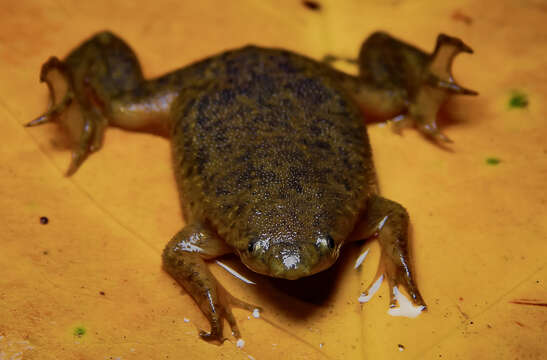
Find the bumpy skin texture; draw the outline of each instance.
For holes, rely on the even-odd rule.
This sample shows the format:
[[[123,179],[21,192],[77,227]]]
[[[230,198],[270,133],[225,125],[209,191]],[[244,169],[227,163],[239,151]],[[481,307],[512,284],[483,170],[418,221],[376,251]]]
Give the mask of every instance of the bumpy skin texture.
[[[155,79],[145,80],[136,57],[127,44],[110,32],[101,32],[83,43],[62,61],[52,57],[42,68],[41,78],[50,88],[52,104],[46,113],[27,125],[31,126],[58,120],[74,143],[73,157],[68,174],[72,174],[91,152],[100,148],[103,134],[108,124],[132,130],[153,132],[170,137],[173,151],[173,165],[187,225],[167,244],[163,254],[164,269],[179,282],[194,299],[211,324],[211,331],[199,334],[206,340],[223,340],[223,320],[228,320],[235,337],[241,336],[230,306],[255,307],[230,295],[211,274],[204,260],[230,253],[236,253],[246,266],[259,273],[281,278],[296,279],[322,271],[335,262],[344,243],[377,235],[382,247],[382,262],[378,275],[385,274],[391,286],[403,285],[417,304],[426,306],[413,280],[408,251],[408,215],[403,206],[378,196],[372,157],[362,113],[377,117],[407,116],[425,134],[439,140],[447,140],[435,127],[436,111],[450,93],[473,94],[455,83],[450,73],[451,60],[458,52],[471,50],[457,39],[440,34],[435,52],[429,55],[383,33],[375,33],[365,42],[359,56],[360,76],[350,76],[322,63],[288,51],[248,46],[205,59]]]
[[[358,214],[371,192],[374,176],[371,155],[365,127],[356,106],[337,89],[330,78],[314,71],[318,64],[284,51],[247,47],[224,55],[221,60],[226,64],[225,80],[216,79],[198,93],[180,97],[172,107],[173,135],[173,144],[176,175],[188,216],[193,221],[210,224],[239,255],[245,264],[256,272],[273,276],[294,279],[315,273],[331,265],[338,255],[339,249],[355,225]],[[329,249],[328,241],[335,242]]]

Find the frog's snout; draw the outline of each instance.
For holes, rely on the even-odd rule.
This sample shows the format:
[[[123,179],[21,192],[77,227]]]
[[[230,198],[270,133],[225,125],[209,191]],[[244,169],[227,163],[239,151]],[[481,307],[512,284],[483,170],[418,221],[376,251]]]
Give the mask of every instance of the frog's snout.
[[[246,266],[256,272],[268,275],[273,277],[294,280],[303,277],[312,275],[326,269],[332,265],[338,257],[339,249],[334,240],[329,236],[320,236],[313,242],[291,241],[259,241],[249,244],[249,248],[245,256],[241,257]]]

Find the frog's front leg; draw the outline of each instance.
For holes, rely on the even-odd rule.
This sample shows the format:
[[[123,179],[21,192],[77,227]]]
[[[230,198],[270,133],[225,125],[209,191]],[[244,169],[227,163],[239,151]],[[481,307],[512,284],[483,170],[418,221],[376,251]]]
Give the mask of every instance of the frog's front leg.
[[[397,203],[382,197],[375,195],[370,197],[367,203],[367,208],[361,223],[358,228],[359,235],[359,239],[377,236],[382,249],[381,261],[376,278],[384,274],[387,279],[390,287],[391,300],[390,305],[392,307],[396,305],[394,287],[401,284],[408,292],[415,304],[419,305],[426,306],[424,301],[417,287],[411,267],[411,261],[408,246],[408,233],[409,217],[405,208]],[[372,285],[365,292],[366,295],[369,291]]]
[[[209,321],[211,326],[211,332],[200,331],[200,336],[206,341],[223,341],[223,322],[225,318],[230,325],[234,336],[240,339],[240,333],[235,319],[231,310],[231,306],[235,306],[250,310],[259,308],[234,297],[217,281],[208,268],[204,260],[211,259],[232,252],[231,248],[226,245],[216,234],[200,224],[189,224],[177,233],[167,245],[163,253],[163,267],[193,298]]]

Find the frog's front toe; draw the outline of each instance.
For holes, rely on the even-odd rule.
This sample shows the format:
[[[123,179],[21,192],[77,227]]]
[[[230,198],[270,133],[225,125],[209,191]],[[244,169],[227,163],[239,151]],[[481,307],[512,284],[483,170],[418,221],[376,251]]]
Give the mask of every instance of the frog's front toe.
[[[67,171],[66,175],[69,176],[75,173],[80,166],[88,156],[90,154],[100,149],[106,128],[108,124],[107,120],[98,114],[93,113],[93,110],[86,110],[80,109],[80,114],[71,114],[75,116],[68,121],[82,123],[81,132],[77,135],[71,138],[73,144],[73,148],[71,156],[71,162]]]
[[[395,291],[395,287],[402,286],[408,293],[411,297],[415,305],[423,306],[425,310],[426,305],[419,291],[414,279],[414,274],[411,265],[411,257],[409,252],[408,235],[408,227],[409,219],[407,211],[404,207],[397,203],[379,196],[372,196],[367,203],[367,209],[364,234],[366,237],[377,236],[382,249],[382,254],[380,263],[375,279],[362,295],[369,296],[380,277],[386,278],[390,287],[391,295],[390,307],[395,307],[397,303]]]
[[[163,253],[163,267],[193,298],[200,308],[201,312],[205,315],[210,324],[210,332],[200,330],[200,337],[207,341],[223,342],[225,339],[223,335],[224,319],[229,323],[234,337],[240,338],[241,336],[236,320],[232,312],[232,307],[237,307],[252,311],[259,308],[233,296],[220,284],[210,271],[204,260],[218,257],[231,251],[229,247],[219,238],[216,233],[204,225],[197,223],[188,225],[175,235],[167,245]]]
[[[408,263],[409,258],[404,258],[401,254],[399,261],[394,261],[390,259],[385,255],[381,255],[383,256],[381,268],[383,271],[390,287],[390,307],[397,307],[397,297],[395,292],[395,288],[401,286],[407,291],[415,305],[422,306],[425,311],[427,307],[414,281],[411,270]]]
[[[202,339],[208,341],[213,341],[224,342],[223,331],[224,320],[226,320],[230,326],[232,334],[236,339],[241,338],[241,334],[235,318],[232,312],[232,307],[237,307],[252,311],[257,310],[261,313],[262,309],[252,304],[243,301],[233,296],[219,284],[217,284],[217,293],[208,297],[212,302],[209,303],[210,307],[204,313],[207,317],[210,323],[211,329],[209,333],[201,329],[199,334]],[[213,298],[217,301],[212,301]]]

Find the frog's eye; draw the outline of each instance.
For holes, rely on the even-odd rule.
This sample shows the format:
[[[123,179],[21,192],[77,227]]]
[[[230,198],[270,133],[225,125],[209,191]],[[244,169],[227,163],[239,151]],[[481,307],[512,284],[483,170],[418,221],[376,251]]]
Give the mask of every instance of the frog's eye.
[[[335,242],[333,238],[331,237],[333,236],[328,235],[326,236],[328,248],[329,247],[331,250],[334,249],[335,245]]]
[[[248,247],[248,249],[247,249],[249,253],[252,253],[254,251],[256,242],[254,240],[253,242],[249,242]]]
[[[317,248],[326,250],[327,247],[330,251],[334,249],[336,244],[332,236],[328,235],[322,235],[316,240],[315,244]]]

